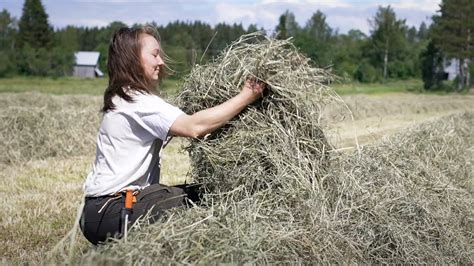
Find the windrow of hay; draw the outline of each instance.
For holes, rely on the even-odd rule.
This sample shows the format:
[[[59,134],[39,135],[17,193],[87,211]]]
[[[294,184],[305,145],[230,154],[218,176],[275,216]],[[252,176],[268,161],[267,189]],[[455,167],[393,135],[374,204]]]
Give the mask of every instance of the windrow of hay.
[[[397,115],[423,114],[436,113],[447,113],[451,111],[460,111],[458,110],[474,111],[473,103],[474,99],[474,95],[450,95],[448,101],[446,95],[427,95],[419,94],[415,96],[414,94],[392,94],[389,101],[386,96],[380,95],[358,95],[342,96],[342,98],[351,111],[355,120],[359,120],[374,117],[383,117]],[[346,106],[342,106],[336,103],[329,106],[325,110],[324,117],[331,122],[338,122],[351,119],[347,112]]]
[[[81,258],[81,263],[126,262],[142,263],[283,262],[436,263],[473,263],[473,239],[472,230],[473,220],[472,173],[474,113],[468,113],[449,117],[425,124],[354,154],[344,154],[331,150],[319,125],[321,111],[325,105],[338,99],[324,84],[331,77],[325,71],[310,67],[306,59],[288,42],[252,36],[244,36],[223,53],[215,62],[195,69],[188,78],[180,96],[185,110],[191,112],[215,105],[236,94],[247,76],[254,75],[271,86],[263,100],[250,107],[222,129],[200,140],[192,140],[189,147],[192,163],[192,176],[202,184],[207,193],[199,206],[188,209],[171,210],[161,223],[145,227],[143,223],[136,224],[127,241],[119,241],[89,252]]]
[[[83,180],[90,168],[90,156],[74,156],[76,157],[62,159],[55,157],[25,162],[20,165],[12,164],[6,164],[0,165],[0,203],[2,207],[2,215],[0,219],[0,242],[3,246],[0,250],[0,265],[43,265],[47,253],[52,250],[56,243],[66,235],[75,224],[75,212],[83,198],[82,188]],[[77,240],[76,250],[81,248],[88,249],[90,245],[85,238]]]
[[[100,117],[99,111],[100,97],[80,96],[54,96],[37,93],[9,94],[4,93],[0,100],[0,139],[2,143],[0,147],[0,163],[23,163],[30,160],[43,159],[50,157],[64,158],[79,155],[89,155],[94,153],[95,139]]]
[[[116,262],[133,263],[181,263],[252,262],[262,263],[288,261],[299,262],[416,263],[461,263],[470,264],[474,262],[473,246],[474,242],[473,231],[473,140],[474,112],[468,112],[423,123],[372,146],[367,146],[358,154],[333,154],[331,166],[324,178],[293,191],[294,196],[280,197],[270,190],[259,191],[237,201],[227,194],[208,198],[206,206],[174,210],[160,223],[147,226],[138,223],[126,242],[111,243],[98,249],[91,250],[80,259],[80,263],[104,263]]]

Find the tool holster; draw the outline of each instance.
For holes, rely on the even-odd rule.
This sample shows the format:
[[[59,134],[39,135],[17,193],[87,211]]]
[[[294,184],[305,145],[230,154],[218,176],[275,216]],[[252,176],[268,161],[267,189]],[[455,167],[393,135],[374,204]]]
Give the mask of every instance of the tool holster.
[[[121,230],[120,235],[126,239],[128,228],[128,226],[130,222],[130,218],[133,212],[133,206],[135,202],[136,204],[136,197],[133,190],[127,190],[123,193],[122,198],[123,206],[121,210],[121,217],[120,221],[121,225]]]

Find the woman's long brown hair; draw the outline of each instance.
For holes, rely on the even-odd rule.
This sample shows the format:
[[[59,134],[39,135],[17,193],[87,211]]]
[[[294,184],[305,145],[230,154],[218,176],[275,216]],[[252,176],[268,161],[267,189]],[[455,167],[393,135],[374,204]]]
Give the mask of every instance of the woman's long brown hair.
[[[109,45],[108,60],[107,67],[109,78],[109,83],[104,95],[104,103],[101,111],[104,113],[116,109],[112,99],[116,95],[129,102],[133,102],[133,97],[126,92],[130,91],[137,91],[143,93],[155,94],[155,82],[146,76],[141,64],[141,34],[147,34],[153,36],[159,41],[159,37],[155,28],[151,26],[146,26],[138,28],[121,28],[116,31]],[[165,68],[160,68],[159,74],[161,79],[165,71]]]

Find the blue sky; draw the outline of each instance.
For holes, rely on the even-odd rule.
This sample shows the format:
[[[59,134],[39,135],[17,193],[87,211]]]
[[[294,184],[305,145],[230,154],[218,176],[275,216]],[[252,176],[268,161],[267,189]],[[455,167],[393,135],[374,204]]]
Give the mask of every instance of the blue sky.
[[[113,21],[121,21],[130,25],[134,23],[144,23],[154,21],[161,25],[177,20],[186,21],[200,20],[214,25],[219,22],[234,23],[242,23],[245,27],[252,23],[269,30],[273,30],[278,21],[278,17],[287,10],[294,13],[298,23],[303,26],[315,11],[319,9],[326,14],[328,24],[339,32],[344,33],[351,29],[359,29],[368,34],[370,27],[367,20],[373,17],[378,6],[392,5],[398,18],[406,19],[407,24],[417,26],[423,21],[430,23],[430,18],[439,8],[440,0],[381,0],[377,1],[369,0],[285,0],[226,0],[222,1],[212,0],[177,0],[173,1],[157,0],[42,0],[51,24],[56,28],[68,25],[87,26],[105,26]],[[0,0],[0,9],[7,9],[13,16],[20,18],[24,0]]]

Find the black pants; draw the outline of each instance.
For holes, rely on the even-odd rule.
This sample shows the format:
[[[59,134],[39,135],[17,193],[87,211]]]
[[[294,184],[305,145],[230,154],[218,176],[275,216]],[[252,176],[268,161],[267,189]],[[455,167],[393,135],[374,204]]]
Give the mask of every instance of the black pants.
[[[84,235],[92,244],[96,245],[104,241],[109,237],[120,237],[122,223],[121,218],[121,212],[124,205],[124,196],[104,196],[100,197],[86,197],[85,204],[80,222],[80,227]],[[129,218],[129,226],[134,223],[137,219],[146,215],[150,212],[149,221],[152,223],[157,221],[163,211],[168,209],[187,205],[187,197],[194,202],[199,201],[199,196],[195,187],[178,186],[174,187],[170,187],[159,184],[152,184],[141,191],[136,196],[137,201],[133,206],[131,214]]]

